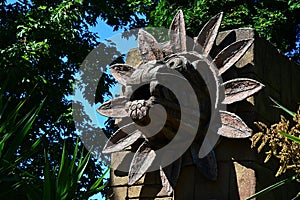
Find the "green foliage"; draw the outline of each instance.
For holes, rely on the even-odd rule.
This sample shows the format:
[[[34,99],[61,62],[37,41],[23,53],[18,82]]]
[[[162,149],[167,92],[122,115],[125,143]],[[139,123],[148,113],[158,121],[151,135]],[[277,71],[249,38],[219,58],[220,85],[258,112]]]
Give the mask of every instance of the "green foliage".
[[[64,141],[67,143],[65,150],[70,153],[70,157],[76,145],[77,137],[73,120],[71,102],[68,96],[72,94],[74,85],[74,75],[79,69],[86,56],[98,45],[102,45],[103,53],[109,52],[106,63],[113,62],[120,54],[115,47],[98,42],[99,37],[90,31],[90,26],[96,24],[99,17],[117,29],[125,25],[129,27],[134,24],[143,26],[147,20],[139,18],[136,8],[144,12],[151,7],[150,0],[147,5],[137,1],[131,5],[129,1],[103,1],[93,0],[89,1],[75,0],[20,0],[11,5],[5,1],[0,1],[0,36],[2,40],[0,44],[0,88],[3,88],[3,101],[11,100],[6,110],[14,110],[25,98],[27,103],[22,105],[22,109],[18,113],[19,118],[33,112],[31,107],[43,104],[34,124],[23,138],[20,137],[18,142],[22,140],[22,145],[17,147],[17,153],[12,147],[10,154],[26,155],[33,145],[36,149],[31,157],[26,157],[15,164],[19,171],[25,172],[36,177],[44,177],[44,148],[51,157],[51,162],[49,162],[49,168],[54,170],[59,164]],[[94,157],[87,165],[76,190],[77,195],[83,195],[85,191],[93,185],[103,173],[101,165],[97,164]],[[109,89],[114,83],[109,75],[104,74],[97,91],[97,101],[103,101],[103,96],[110,95]],[[82,128],[87,130],[93,128],[89,123]],[[99,66],[99,70],[105,71],[107,66]],[[44,142],[38,145],[36,142],[41,140],[42,137]],[[79,143],[79,148],[83,148],[83,144]],[[97,80],[101,77],[91,77]],[[90,104],[96,103],[93,99]],[[34,86],[35,90],[31,92]]]
[[[275,103],[275,106],[274,107],[278,108],[290,115],[292,117],[293,117],[297,114],[296,113],[291,111],[285,107],[281,105],[281,104],[274,100],[275,99],[270,98],[273,103]]]
[[[17,159],[17,162],[13,164],[21,175],[26,172],[28,180],[37,180],[32,177],[43,177],[45,169],[44,148],[51,157],[48,168],[55,171],[55,167],[60,165],[61,151],[69,152],[67,157],[71,158],[74,149],[78,145],[79,150],[84,145],[75,142],[77,138],[72,117],[71,102],[65,97],[72,93],[74,84],[74,75],[78,70],[82,62],[91,50],[100,45],[104,51],[98,54],[110,55],[104,63],[114,62],[116,58],[121,56],[113,45],[107,45],[98,42],[98,35],[89,31],[89,26],[96,24],[100,17],[116,30],[124,27],[128,28],[143,27],[147,24],[153,26],[168,26],[177,10],[182,9],[185,14],[188,34],[192,36],[197,35],[201,26],[212,16],[221,11],[225,14],[221,29],[227,29],[245,27],[253,27],[262,35],[278,46],[284,53],[295,49],[296,36],[299,32],[299,13],[300,6],[298,0],[291,0],[287,1],[275,0],[252,1],[248,0],[239,1],[235,0],[226,1],[208,0],[185,1],[181,0],[172,1],[164,0],[157,1],[143,0],[107,0],[103,1],[93,0],[86,1],[80,0],[20,0],[16,3],[10,5],[5,1],[0,1],[0,36],[2,40],[0,44],[0,89],[6,84],[2,97],[2,102],[11,102],[6,105],[6,110],[15,110],[22,102],[26,100],[10,123],[14,120],[20,124],[19,128],[32,119],[32,115],[40,108],[39,115],[34,117],[37,123],[30,124],[30,129],[24,128],[23,135],[14,142],[10,143],[13,137],[8,134],[1,135],[1,141],[0,148],[2,152],[1,157],[6,156]],[[91,187],[102,175],[102,168],[94,162],[88,162],[77,189],[77,195],[84,195],[83,190]],[[96,99],[87,99],[89,103],[103,102],[103,97],[110,94],[109,89],[114,83],[109,75],[104,74],[97,87]],[[85,97],[90,96],[91,86],[87,86]],[[85,130],[95,128],[88,124],[81,127]],[[9,126],[1,126],[1,131],[7,131]],[[295,60],[299,59],[299,54],[292,54]],[[100,70],[106,71],[106,66],[99,66]],[[19,179],[14,173],[10,178]],[[99,79],[99,77],[85,77],[83,78]],[[40,143],[42,139],[49,142]],[[113,126],[112,120],[107,123]],[[145,15],[146,19],[138,16]],[[38,106],[43,103],[43,107]],[[112,132],[108,128],[107,132]],[[33,155],[28,157],[23,155]],[[8,170],[10,165],[6,165]],[[33,109],[34,105],[38,107]]]
[[[282,131],[279,131],[278,133],[295,142],[296,143],[300,144],[300,138],[299,137],[295,137],[295,136],[289,134]]]
[[[290,127],[291,122],[287,120],[281,115],[281,121],[272,125],[269,129],[264,123],[260,122],[256,123],[261,131],[253,135],[251,139],[252,141],[252,147],[258,146],[258,152],[262,151],[264,149],[266,156],[265,162],[267,162],[272,156],[278,159],[280,166],[275,176],[278,176],[284,173],[288,170],[293,170],[295,174],[288,178],[280,181],[266,188],[247,198],[249,200],[255,198],[264,194],[265,193],[296,180],[299,181],[300,173],[299,165],[300,161],[299,159],[300,139],[300,129],[299,131],[300,123],[300,106],[297,113],[291,111],[280,104],[276,101],[271,98],[271,99],[275,104],[275,106],[288,114],[293,117],[294,124]],[[294,199],[297,199],[299,197],[300,193],[299,192]],[[261,141],[260,146],[256,145]]]
[[[47,149],[45,149],[44,157],[45,161],[44,168],[44,178],[42,179],[35,177],[37,181],[30,182],[24,185],[26,193],[27,199],[40,199],[41,196],[46,200],[54,200],[83,199],[87,199],[91,196],[98,193],[105,188],[107,183],[103,185],[104,177],[108,172],[109,168],[104,172],[102,176],[93,183],[90,188],[85,191],[79,195],[77,191],[80,182],[88,164],[90,160],[90,151],[84,156],[84,149],[81,150],[81,154],[78,156],[79,148],[79,140],[77,140],[74,150],[72,158],[70,159],[66,149],[66,145],[64,144],[60,162],[59,167],[53,168],[52,169],[49,156]]]
[[[300,176],[300,174],[297,174],[291,177],[280,181],[260,191],[254,194],[247,198],[246,199],[246,200],[250,200],[260,196],[277,188],[284,185],[292,182],[293,181],[297,180]],[[297,196],[298,198],[298,195]]]
[[[24,139],[31,132],[29,132],[41,109],[43,105],[44,101],[36,108],[31,109],[26,115],[20,117],[20,113],[28,99],[21,101],[14,109],[10,110],[9,109],[10,100],[5,101],[2,94],[3,90],[1,90],[0,103],[0,178],[0,184],[1,190],[0,197],[5,198],[12,196],[15,197],[21,193],[20,188],[23,182],[21,178],[28,177],[33,177],[30,173],[19,169],[18,166],[33,154],[37,149],[41,142],[41,138],[35,141],[31,146],[27,147],[26,152],[23,154],[18,153]]]
[[[66,149],[66,144],[64,144],[59,167],[51,167],[51,163],[49,157],[48,149],[44,147],[44,163],[43,178],[30,173],[20,167],[20,163],[31,158],[41,146],[41,142],[46,138],[42,137],[36,140],[27,150],[21,154],[19,150],[26,136],[30,134],[30,130],[38,115],[44,103],[44,101],[36,108],[34,108],[24,116],[20,116],[20,112],[28,100],[28,98],[20,102],[15,109],[9,111],[8,108],[10,103],[9,99],[6,103],[3,99],[3,94],[0,98],[0,184],[1,188],[0,193],[0,197],[3,198],[17,199],[26,197],[29,199],[36,200],[42,197],[46,200],[55,199],[59,200],[68,199],[77,199],[75,198],[85,199],[103,190],[107,184],[103,184],[104,178],[109,169],[104,172],[102,176],[97,179],[85,192],[78,194],[78,187],[90,159],[91,153],[84,153],[84,148],[79,152],[79,141],[78,139],[72,154],[68,153]],[[70,160],[70,155],[72,156]]]
[[[300,62],[299,57],[299,47],[296,46],[296,41],[299,40],[300,8],[299,1],[295,0],[284,1],[280,0],[261,0],[257,1],[253,0],[202,0],[186,1],[178,0],[174,1],[165,0],[155,1],[156,5],[155,9],[148,13],[145,13],[149,21],[148,25],[156,27],[161,26],[167,27],[175,13],[181,8],[185,14],[185,18],[188,36],[196,36],[205,22],[207,22],[211,17],[220,12],[224,12],[224,18],[221,25],[221,29],[226,30],[237,28],[247,27],[254,28],[260,35],[276,45],[282,52],[294,52],[293,54],[289,54],[293,59]]]

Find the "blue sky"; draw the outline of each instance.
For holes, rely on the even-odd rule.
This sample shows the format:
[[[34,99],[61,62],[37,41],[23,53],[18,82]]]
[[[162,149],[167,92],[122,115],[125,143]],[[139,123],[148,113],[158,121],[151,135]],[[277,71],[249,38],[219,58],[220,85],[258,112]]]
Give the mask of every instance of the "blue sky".
[[[128,51],[132,48],[137,46],[137,44],[136,40],[132,37],[128,40],[124,38],[122,38],[122,34],[123,30],[113,31],[112,27],[107,25],[103,20],[99,19],[98,18],[97,25],[94,27],[90,27],[90,30],[95,33],[100,37],[99,41],[105,43],[105,40],[109,40],[115,43],[118,50],[122,54],[127,54]],[[99,104],[93,105],[91,105],[83,98],[81,93],[80,92],[75,94],[74,99],[75,99],[81,102],[84,106],[85,111],[88,116],[90,117],[93,124],[100,127],[104,127],[104,123],[107,119],[107,118],[100,115],[96,112],[96,108],[100,105]],[[118,94],[120,89],[119,85],[114,86],[116,87],[111,88],[111,93],[112,91],[113,95]],[[89,199],[92,200],[104,200],[104,199],[100,194],[96,194]]]
[[[121,30],[114,32],[112,27],[107,25],[103,20],[99,19],[98,20],[98,24],[94,27],[90,27],[90,30],[95,33],[100,37],[100,42],[104,42],[105,43],[106,38],[107,39],[115,43],[119,52],[120,51],[121,54],[127,54],[128,51],[132,48],[137,46],[137,44],[136,40],[132,37],[128,40],[124,38],[122,38],[122,34],[123,30]],[[96,108],[100,105],[98,104],[94,105],[90,105],[83,97],[82,99],[82,94],[79,93],[73,97],[79,100],[83,103],[86,114],[90,117],[93,124],[96,124],[101,127],[104,127],[104,123],[107,119],[107,118],[100,115],[96,112]],[[112,95],[119,94],[120,89],[119,85],[117,85],[110,90],[114,94]],[[96,200],[94,199],[100,200],[104,200],[104,198],[99,194],[98,194],[91,197],[90,200]]]
[[[137,46],[137,42],[134,38],[130,38],[129,40],[124,39],[121,34],[124,30],[113,31],[113,28],[105,23],[106,22],[98,18],[97,25],[94,27],[90,27],[90,30],[95,33],[100,37],[99,41],[105,43],[105,40],[108,39],[112,41],[116,44],[117,48],[122,54],[126,54],[128,51],[130,49]],[[106,118],[101,116],[97,113],[96,112],[96,107],[100,106],[98,105],[91,105],[84,99],[80,93],[76,93],[76,94],[73,98],[77,99],[78,101],[82,102],[85,108],[85,112],[90,116],[93,124],[97,126],[103,127],[106,120]],[[120,87],[117,86],[111,89],[112,94],[117,94],[120,92],[118,92]],[[90,198],[91,199],[104,200],[104,198],[102,198],[100,194],[97,194]],[[7,3],[13,3],[18,2],[15,0],[7,0]]]
[[[128,51],[132,48],[137,47],[137,42],[135,38],[131,37],[128,39],[123,38],[122,35],[123,30],[121,30],[114,32],[112,27],[108,26],[105,22],[99,19],[98,24],[94,27],[90,27],[90,30],[95,33],[100,37],[99,41],[105,43],[109,43],[105,40],[113,41],[116,45],[117,50],[122,54],[126,55]],[[84,100],[82,92],[78,91],[75,92],[75,97],[76,99],[81,101],[85,106],[85,110],[87,114],[91,117],[91,121],[95,124],[98,122],[101,127],[103,127],[106,120],[106,118],[101,116],[97,113],[96,114],[96,109],[99,105],[100,104],[95,105],[91,105],[87,103],[88,102]],[[118,95],[120,90],[120,85],[118,84],[109,90],[111,91],[113,95]],[[108,100],[107,98],[104,100]],[[97,119],[95,118],[97,115]]]

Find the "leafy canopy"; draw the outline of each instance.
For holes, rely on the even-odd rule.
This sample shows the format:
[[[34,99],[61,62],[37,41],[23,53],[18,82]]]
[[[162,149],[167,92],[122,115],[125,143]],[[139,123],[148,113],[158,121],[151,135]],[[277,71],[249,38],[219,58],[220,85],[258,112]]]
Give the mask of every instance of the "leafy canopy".
[[[296,0],[235,0],[199,0],[189,1],[177,0],[173,1],[167,0],[162,0],[158,1],[154,1],[155,9],[144,13],[149,21],[148,25],[156,27],[167,26],[171,23],[172,17],[179,9],[182,9],[185,15],[185,19],[187,28],[187,34],[190,36],[194,36],[198,34],[200,28],[213,16],[220,12],[224,12],[224,18],[221,25],[221,29],[226,30],[237,28],[247,27],[254,28],[260,35],[276,45],[277,48],[286,53],[294,60],[300,62],[299,55],[300,47],[299,43],[300,37],[300,3]],[[296,41],[298,41],[298,45],[296,45]]]
[[[1,95],[4,102],[11,100],[6,110],[12,110],[25,98],[27,102],[18,113],[19,117],[26,116],[34,108],[44,102],[36,119],[22,143],[18,148],[17,154],[24,155],[39,138],[44,139],[40,146],[31,157],[22,161],[18,167],[37,177],[44,177],[44,148],[51,157],[50,168],[54,168],[59,165],[64,143],[66,144],[64,152],[70,152],[67,157],[72,157],[76,143],[76,136],[72,113],[71,102],[69,97],[72,93],[74,84],[74,76],[80,67],[82,62],[92,49],[99,45],[103,46],[104,53],[109,52],[108,61],[113,62],[120,54],[113,45],[108,45],[98,42],[99,37],[90,31],[90,27],[96,24],[99,17],[115,28],[116,30],[124,26],[136,25],[145,23],[145,19],[139,19],[136,4],[131,4],[126,1],[101,1],[95,0],[91,1],[75,0],[20,0],[10,5],[6,0],[0,0],[0,36],[2,40],[0,44],[0,87],[3,91]],[[85,175],[81,176],[80,187],[76,188],[76,193],[80,194],[85,188],[91,188],[93,183],[102,175],[102,167],[93,160],[86,165]],[[103,96],[110,95],[109,89],[114,83],[110,76],[105,74],[99,83],[101,87],[97,91],[97,101],[103,101]],[[149,9],[149,1],[147,5],[139,4],[138,8],[143,11]],[[106,66],[99,66],[99,70],[106,71]],[[78,143],[78,148],[82,149],[82,143]],[[87,124],[86,129],[91,128],[91,125]]]

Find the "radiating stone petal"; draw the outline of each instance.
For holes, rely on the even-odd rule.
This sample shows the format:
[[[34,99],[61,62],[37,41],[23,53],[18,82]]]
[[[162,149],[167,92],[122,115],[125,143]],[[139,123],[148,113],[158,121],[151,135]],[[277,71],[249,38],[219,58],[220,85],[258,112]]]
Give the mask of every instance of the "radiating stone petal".
[[[128,184],[131,185],[132,185],[144,175],[147,171],[149,167],[150,167],[156,156],[156,155],[155,151],[151,149],[146,141],[145,142],[141,144],[134,156],[130,166],[129,173],[129,180]]]
[[[222,124],[218,131],[218,134],[229,138],[246,138],[251,136],[252,134],[252,129],[250,129],[240,117],[232,113],[225,111],[219,111],[220,113]]]
[[[195,44],[193,50],[206,56],[209,54],[213,46],[218,33],[219,28],[222,20],[223,14],[222,12],[221,12],[210,19],[204,26],[199,33],[196,39]]]

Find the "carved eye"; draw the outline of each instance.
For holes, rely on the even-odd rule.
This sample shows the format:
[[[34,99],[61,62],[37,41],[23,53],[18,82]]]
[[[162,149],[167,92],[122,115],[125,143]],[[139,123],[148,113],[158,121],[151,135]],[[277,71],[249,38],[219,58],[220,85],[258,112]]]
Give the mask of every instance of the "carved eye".
[[[181,70],[186,68],[188,62],[185,58],[176,56],[177,57],[172,57],[167,60],[166,63],[167,67],[173,69],[180,71],[181,71]]]
[[[166,64],[169,68],[174,69],[181,68],[183,64],[182,60],[179,58],[172,58],[168,61],[167,62]]]
[[[175,62],[173,61],[172,61],[168,63],[168,65],[171,69],[172,68],[175,66]]]

